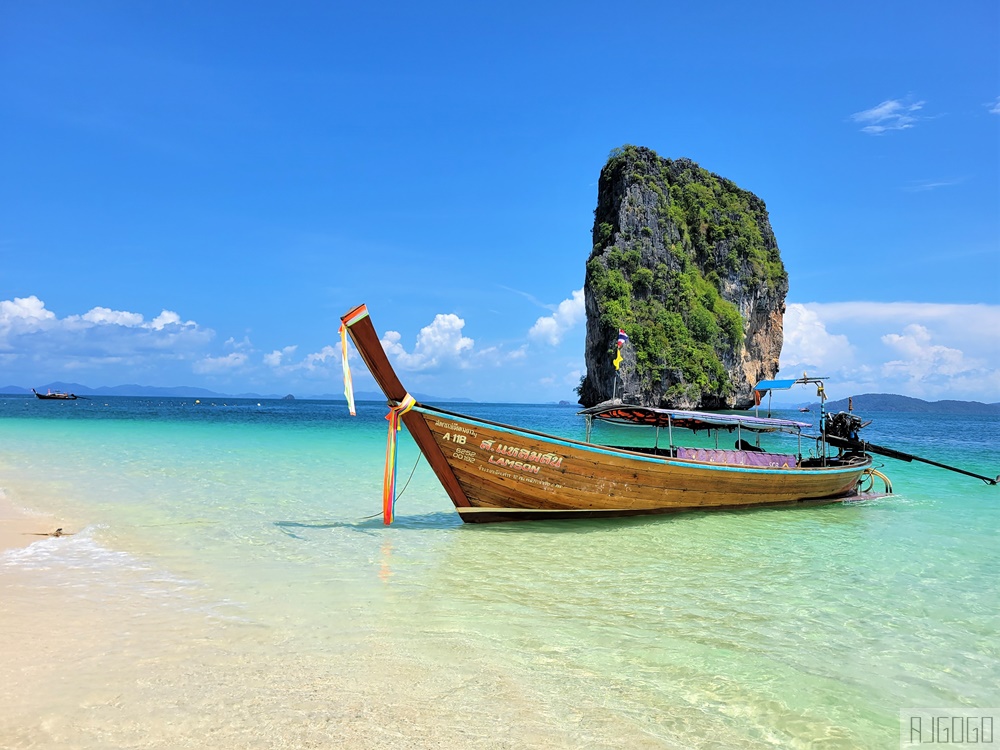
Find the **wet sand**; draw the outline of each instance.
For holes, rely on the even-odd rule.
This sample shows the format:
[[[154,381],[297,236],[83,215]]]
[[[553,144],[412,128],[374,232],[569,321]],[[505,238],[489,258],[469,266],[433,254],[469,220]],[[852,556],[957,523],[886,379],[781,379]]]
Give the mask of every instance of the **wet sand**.
[[[0,553],[6,550],[26,547],[32,543],[44,538],[58,528],[57,519],[47,515],[28,512],[16,507],[0,489]]]
[[[557,717],[539,708],[540,696],[508,675],[481,665],[475,653],[453,653],[439,661],[409,655],[376,633],[360,635],[356,641],[319,647],[293,631],[279,631],[239,617],[205,613],[180,603],[167,580],[162,593],[136,596],[91,570],[83,570],[53,585],[44,565],[9,564],[13,556],[28,554],[27,544],[48,545],[33,549],[59,557],[69,549],[56,546],[87,542],[88,531],[65,537],[35,536],[56,530],[59,519],[24,512],[0,496],[0,676],[0,747],[7,748],[322,748],[426,748],[617,747],[621,738],[637,749],[669,747],[591,706]]]

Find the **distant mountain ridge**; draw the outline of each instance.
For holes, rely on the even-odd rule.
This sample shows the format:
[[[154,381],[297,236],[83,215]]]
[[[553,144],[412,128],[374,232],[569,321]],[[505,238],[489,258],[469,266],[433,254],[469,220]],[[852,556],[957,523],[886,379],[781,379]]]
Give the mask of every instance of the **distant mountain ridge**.
[[[863,394],[852,397],[854,410],[861,412],[883,412],[945,414],[1000,415],[1000,403],[986,403],[975,401],[943,400],[930,402],[917,398],[893,394]],[[848,410],[848,398],[827,402],[826,409],[833,412]],[[818,410],[819,404],[813,406]]]
[[[268,394],[250,393],[228,394],[190,386],[162,387],[127,384],[110,387],[106,386],[94,388],[78,383],[52,382],[36,388],[40,394],[49,391],[71,393],[80,396],[164,397],[195,398],[224,398],[283,399],[287,394]],[[472,401],[465,398],[451,398],[415,393],[414,398],[427,402]],[[344,394],[325,394],[298,396],[297,399],[345,401]],[[31,389],[12,385],[0,387],[0,394],[28,395],[32,393]],[[385,395],[379,392],[359,392],[354,395],[358,401],[374,400],[385,401]]]
[[[1000,415],[1000,403],[986,403],[975,401],[945,400],[930,402],[917,398],[893,394],[863,394],[852,397],[854,410],[863,412],[935,413],[946,414]],[[86,396],[216,398],[284,399],[287,394],[268,394],[250,393],[228,394],[190,386],[162,387],[131,384],[93,388],[78,383],[52,382],[36,388],[41,394],[51,390]],[[447,402],[472,402],[472,399],[440,397],[421,393],[413,393],[414,398],[424,403]],[[295,396],[296,399],[342,401],[346,400],[342,394],[325,393],[309,395]],[[32,389],[11,385],[0,387],[0,395],[30,395]],[[358,392],[354,395],[358,401],[385,401],[385,396],[379,392]],[[825,410],[834,412],[848,410],[847,398],[827,402]],[[806,404],[814,411],[819,411],[819,403]]]

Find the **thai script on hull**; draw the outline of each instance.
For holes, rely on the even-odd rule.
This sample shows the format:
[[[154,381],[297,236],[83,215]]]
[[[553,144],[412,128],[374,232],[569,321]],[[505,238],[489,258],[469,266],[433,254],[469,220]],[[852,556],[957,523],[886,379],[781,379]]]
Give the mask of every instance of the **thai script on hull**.
[[[498,443],[492,439],[485,439],[480,444],[480,449],[506,457],[512,461],[525,464],[522,470],[528,471],[534,469],[533,473],[537,473],[539,467],[560,468],[564,457],[553,453],[540,453],[526,448]],[[490,463],[501,463],[492,456],[488,459]],[[509,460],[505,465],[511,466]]]

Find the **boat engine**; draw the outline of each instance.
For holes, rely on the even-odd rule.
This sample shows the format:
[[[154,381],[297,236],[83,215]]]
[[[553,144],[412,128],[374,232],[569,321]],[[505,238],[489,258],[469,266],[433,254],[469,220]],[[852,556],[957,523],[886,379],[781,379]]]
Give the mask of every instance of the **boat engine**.
[[[859,441],[858,431],[867,424],[862,422],[861,418],[851,413],[843,412],[829,413],[826,416],[826,434],[854,441]]]

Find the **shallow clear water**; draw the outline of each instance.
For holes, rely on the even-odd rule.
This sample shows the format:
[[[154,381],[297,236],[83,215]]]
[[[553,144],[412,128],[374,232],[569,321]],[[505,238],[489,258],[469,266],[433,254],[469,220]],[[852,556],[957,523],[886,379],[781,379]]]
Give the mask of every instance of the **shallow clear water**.
[[[345,725],[390,727],[389,744],[418,746],[459,741],[470,747],[896,747],[900,709],[922,706],[1000,706],[1000,488],[931,467],[884,460],[897,494],[871,502],[806,509],[686,514],[663,518],[464,526],[412,442],[401,432],[396,523],[386,529],[379,514],[386,423],[384,404],[362,403],[352,419],[342,403],[108,398],[63,403],[0,396],[0,487],[15,505],[49,511],[80,533],[0,554],[0,578],[13,602],[59,595],[79,600],[82,620],[114,609],[119,624],[81,669],[90,679],[40,682],[57,697],[28,699],[1,728],[17,747],[36,746],[27,725],[37,721],[46,742],[77,736],[81,746],[195,746],[211,728],[219,746],[292,746],[346,739]],[[989,418],[875,414],[867,439],[992,476],[1000,472],[1000,427]],[[458,411],[580,439],[585,428],[571,407],[463,403]],[[613,441],[640,439],[624,429]],[[10,617],[5,634],[19,636]]]

